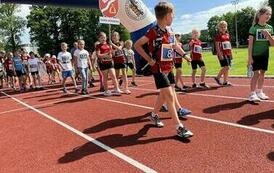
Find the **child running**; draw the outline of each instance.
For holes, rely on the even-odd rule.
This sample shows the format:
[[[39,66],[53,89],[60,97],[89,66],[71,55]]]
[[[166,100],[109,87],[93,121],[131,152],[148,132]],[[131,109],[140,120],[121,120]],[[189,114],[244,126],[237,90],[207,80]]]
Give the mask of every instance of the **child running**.
[[[99,36],[99,40],[100,44],[98,44],[96,48],[96,52],[98,59],[98,63],[99,67],[103,74],[104,94],[104,96],[111,96],[112,94],[108,87],[108,74],[110,74],[112,81],[114,85],[114,90],[113,94],[116,95],[121,95],[121,92],[118,86],[118,84],[114,69],[113,66],[114,68],[112,57],[112,53],[110,45],[106,42],[107,38],[105,33],[104,32],[100,32]]]
[[[257,11],[254,18],[253,25],[250,29],[249,31],[248,54],[248,66],[249,68],[252,64],[252,67],[254,74],[252,78],[251,79],[250,86],[251,92],[248,98],[249,101],[254,102],[258,102],[261,100],[266,100],[270,98],[263,92],[264,79],[265,73],[268,69],[269,55],[269,47],[270,43],[273,45],[273,42],[270,42],[271,36],[273,35],[273,30],[272,26],[271,26],[266,23],[270,20],[272,14],[272,10],[271,7],[263,7]],[[256,89],[257,86],[257,91]]]
[[[131,69],[132,73],[132,80],[131,85],[135,87],[137,86],[136,81],[135,83],[136,71],[136,67],[134,55],[134,51],[132,49],[132,44],[133,44],[131,40],[126,40],[128,41],[125,41],[124,49],[123,50],[127,59],[127,67],[129,67]]]
[[[122,85],[123,81],[124,83],[124,93],[127,94],[131,94],[131,92],[128,88],[128,81],[126,69],[126,58],[123,51],[123,42],[120,41],[120,36],[118,32],[113,32],[112,36],[112,40],[111,45],[113,53],[114,68],[115,69],[116,77],[119,78],[120,74],[120,70],[122,73],[122,79],[119,84]]]
[[[218,74],[217,77],[214,78],[217,84],[220,85],[226,86],[230,86],[233,85],[229,82],[228,81],[229,71],[231,66],[232,56],[232,50],[230,40],[230,36],[227,30],[227,22],[225,21],[221,21],[218,25],[218,33],[215,38],[215,45],[217,53],[217,54],[221,68],[221,69]],[[223,75],[223,82],[222,84],[220,80]]]
[[[66,80],[69,76],[73,82],[75,89],[75,93],[79,92],[78,91],[78,90],[75,79],[73,75],[72,60],[71,52],[70,54],[67,50],[68,48],[67,43],[63,42],[62,44],[61,42],[61,52],[59,52],[57,59],[62,71],[62,78],[63,92],[66,93],[67,93],[66,82]]]
[[[74,56],[76,59],[76,63],[81,76],[82,82],[82,89],[81,94],[86,95],[88,94],[87,88],[88,86],[88,69],[92,68],[91,67],[91,64],[88,51],[84,49],[85,47],[85,42],[84,40],[80,40],[79,39],[78,44],[79,49],[78,49],[74,52]]]
[[[192,70],[192,88],[196,88],[197,86],[196,81],[196,77],[197,67],[198,65],[201,69],[200,87],[205,88],[206,88],[210,87],[205,84],[205,79],[206,69],[205,64],[202,58],[202,49],[201,45],[202,43],[199,39],[200,33],[198,30],[194,29],[192,31],[192,38],[189,44],[191,52],[191,56],[192,62],[191,60]]]
[[[173,60],[174,54],[173,47],[181,55],[185,56],[185,53],[182,49],[177,43],[175,39],[171,37],[167,27],[171,25],[174,17],[174,8],[172,4],[168,2],[159,2],[154,8],[157,21],[157,25],[150,29],[147,34],[139,39],[135,44],[135,49],[143,58],[147,60],[151,67],[157,89],[160,89],[160,93],[158,97],[154,108],[154,112],[151,113],[150,118],[157,127],[163,127],[163,124],[160,119],[158,115],[154,113],[159,110],[162,104],[166,102],[171,116],[173,120],[176,127],[178,137],[187,138],[193,136],[193,133],[185,128],[178,118],[177,113],[175,101],[177,97],[175,90],[170,86],[175,84],[174,75],[172,71],[173,65]],[[142,46],[148,43],[149,49],[150,54],[147,54]]]
[[[30,52],[29,54],[30,56],[28,60],[28,67],[29,71],[31,74],[34,86],[33,85],[33,89],[40,89],[41,87],[41,78],[39,74],[39,65],[40,61],[37,57],[36,59],[34,52]],[[38,85],[37,83],[38,80]]]
[[[185,85],[184,84],[182,74],[182,64],[183,60],[181,56],[176,53],[175,52],[174,64],[176,71],[175,83],[175,87],[176,91],[183,91],[188,89],[189,87]],[[175,36],[177,42],[180,47],[182,47],[181,39],[181,35],[180,33],[176,33]],[[181,87],[178,86],[179,81],[181,83]]]

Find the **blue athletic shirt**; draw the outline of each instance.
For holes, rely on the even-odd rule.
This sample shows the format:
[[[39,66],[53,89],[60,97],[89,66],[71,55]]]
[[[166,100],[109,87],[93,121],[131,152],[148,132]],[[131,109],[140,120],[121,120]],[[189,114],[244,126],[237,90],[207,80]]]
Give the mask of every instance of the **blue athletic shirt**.
[[[23,71],[23,63],[21,58],[19,57],[13,57],[13,61],[15,69],[15,71]]]

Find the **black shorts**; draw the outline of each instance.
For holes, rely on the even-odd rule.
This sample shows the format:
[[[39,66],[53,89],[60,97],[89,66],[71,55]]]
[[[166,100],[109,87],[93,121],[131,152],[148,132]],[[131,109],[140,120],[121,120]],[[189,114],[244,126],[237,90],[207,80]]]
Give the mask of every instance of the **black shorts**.
[[[127,68],[128,66],[131,70],[134,69],[134,64],[132,63],[127,63]]]
[[[182,63],[175,63],[174,65],[176,69],[178,68],[182,68]]]
[[[116,70],[121,69],[122,69],[126,68],[126,64],[114,64],[114,69],[118,69]]]
[[[22,71],[24,70],[20,71],[16,71],[16,76],[18,77],[20,77],[26,74]]]
[[[32,77],[33,76],[38,75],[38,71],[34,72],[31,72]]]
[[[12,77],[15,76],[14,71],[12,70],[7,70],[6,72],[8,77]]]
[[[231,61],[232,57],[230,56],[224,56],[222,60],[219,60],[220,65],[221,67],[225,67],[226,66],[231,67]]]
[[[200,69],[201,68],[205,66],[205,64],[203,60],[192,60],[191,62],[192,70],[196,70],[198,67],[198,65]]]
[[[110,69],[114,67],[113,64],[113,63],[104,64],[102,63],[98,63],[99,69],[102,71]]]
[[[157,73],[153,74],[156,86],[157,89],[166,88],[170,86],[171,84],[175,84],[175,80],[173,72],[171,72],[167,74],[163,73]]]
[[[262,70],[267,71],[268,69],[268,65],[269,57],[267,56],[253,56],[253,63],[252,65],[253,71]]]

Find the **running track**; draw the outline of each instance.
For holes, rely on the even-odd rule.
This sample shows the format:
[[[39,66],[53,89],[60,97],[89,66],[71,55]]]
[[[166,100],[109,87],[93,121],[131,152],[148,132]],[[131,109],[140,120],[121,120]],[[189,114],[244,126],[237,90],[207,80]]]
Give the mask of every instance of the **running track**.
[[[265,92],[270,96],[271,100],[260,103],[256,105],[248,103],[245,99],[249,92],[249,79],[231,79],[234,87],[221,88],[216,86],[211,78],[206,79],[212,88],[208,90],[194,90],[187,93],[178,93],[181,105],[193,111],[193,115],[186,120],[182,120],[185,125],[194,132],[194,137],[189,140],[179,140],[175,135],[175,129],[171,119],[166,112],[161,114],[165,127],[161,129],[153,127],[147,117],[147,113],[151,110],[157,95],[152,78],[148,77],[137,78],[139,87],[131,89],[132,94],[118,97],[102,97],[98,91],[98,87],[89,89],[90,93],[87,97],[70,93],[64,95],[58,86],[48,86],[48,90],[24,93],[12,93],[8,91],[1,91],[0,102],[0,156],[1,173],[18,172],[142,172],[258,172],[274,172],[274,84],[274,80],[268,79],[265,83]]]

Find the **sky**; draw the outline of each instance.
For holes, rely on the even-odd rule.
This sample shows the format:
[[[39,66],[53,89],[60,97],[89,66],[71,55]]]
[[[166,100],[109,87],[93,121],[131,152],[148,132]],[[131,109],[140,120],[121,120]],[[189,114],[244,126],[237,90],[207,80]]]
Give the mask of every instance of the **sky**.
[[[189,33],[194,28],[202,30],[207,28],[207,22],[212,16],[217,15],[221,15],[230,11],[235,12],[235,6],[232,5],[231,0],[169,0],[169,2],[173,3],[175,7],[175,18],[172,27],[175,32],[185,33]],[[245,8],[249,6],[257,9],[262,5],[265,0],[239,0],[237,7],[237,9]],[[154,7],[160,0],[142,0],[154,14]],[[29,5],[21,5],[21,12],[17,15],[25,17],[29,14]],[[30,37],[27,29],[24,34],[22,38],[22,43],[30,43]]]

